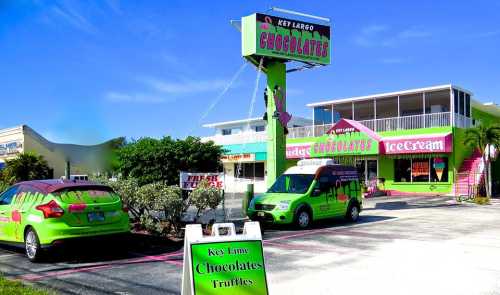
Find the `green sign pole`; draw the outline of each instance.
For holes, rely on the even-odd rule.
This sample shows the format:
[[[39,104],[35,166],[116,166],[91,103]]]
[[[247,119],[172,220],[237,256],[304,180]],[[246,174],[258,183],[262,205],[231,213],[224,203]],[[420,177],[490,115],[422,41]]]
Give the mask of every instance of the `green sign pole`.
[[[276,100],[281,103],[282,108],[278,110],[285,113],[286,109],[286,66],[283,62],[273,61],[266,66],[267,72],[267,87],[266,89],[268,97],[267,106],[267,116],[268,120],[267,127],[267,133],[268,137],[267,142],[267,159],[266,163],[267,167],[267,186],[270,187],[274,182],[277,177],[284,173],[286,165],[286,139],[284,133],[284,128],[275,114],[277,110]],[[277,90],[280,89],[284,95],[278,95]]]

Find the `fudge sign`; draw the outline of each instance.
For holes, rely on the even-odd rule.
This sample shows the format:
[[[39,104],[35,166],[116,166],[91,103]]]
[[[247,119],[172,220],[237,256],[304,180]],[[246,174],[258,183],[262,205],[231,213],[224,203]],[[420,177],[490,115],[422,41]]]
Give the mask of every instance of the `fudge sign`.
[[[186,190],[194,190],[202,180],[207,180],[211,187],[220,189],[224,189],[224,173],[198,173],[180,172],[180,185],[181,189]]]

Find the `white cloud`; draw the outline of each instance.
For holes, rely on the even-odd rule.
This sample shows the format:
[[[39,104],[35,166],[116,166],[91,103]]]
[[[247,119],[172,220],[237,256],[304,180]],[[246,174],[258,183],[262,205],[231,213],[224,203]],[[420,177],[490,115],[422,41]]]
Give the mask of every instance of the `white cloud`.
[[[153,103],[151,104],[168,102],[169,101],[166,97],[142,93],[131,93],[131,94],[120,92],[111,91],[104,94],[104,97],[107,101],[115,103]]]
[[[409,62],[409,59],[407,58],[394,57],[391,57],[387,58],[383,58],[379,60],[381,63],[386,64],[400,64]]]
[[[224,89],[227,85],[229,81],[222,79],[196,80],[171,81],[163,80],[156,78],[148,77],[146,78],[140,78],[139,80],[151,87],[156,91],[163,93],[170,94],[185,94],[196,93],[211,92],[220,90]]]
[[[389,26],[385,25],[371,25],[361,29],[360,33],[354,38],[355,43],[361,46],[366,47],[373,47],[380,46],[385,47],[392,46],[396,46],[400,44],[405,41],[412,39],[422,38],[426,38],[432,36],[430,32],[420,29],[414,26],[400,31],[396,31],[392,30]]]
[[[84,32],[93,34],[97,32],[97,29],[93,26],[91,22],[81,14],[75,8],[71,6],[66,4],[64,7],[56,5],[51,7],[50,11],[51,17],[56,18],[60,18],[73,27]],[[67,3],[69,2],[64,2]]]

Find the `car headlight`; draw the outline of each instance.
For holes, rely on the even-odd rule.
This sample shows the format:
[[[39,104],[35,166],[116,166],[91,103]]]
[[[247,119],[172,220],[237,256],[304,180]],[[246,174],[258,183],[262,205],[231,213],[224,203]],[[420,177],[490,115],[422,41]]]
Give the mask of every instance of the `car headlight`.
[[[290,201],[280,201],[277,206],[279,211],[280,210],[283,211],[288,210]]]

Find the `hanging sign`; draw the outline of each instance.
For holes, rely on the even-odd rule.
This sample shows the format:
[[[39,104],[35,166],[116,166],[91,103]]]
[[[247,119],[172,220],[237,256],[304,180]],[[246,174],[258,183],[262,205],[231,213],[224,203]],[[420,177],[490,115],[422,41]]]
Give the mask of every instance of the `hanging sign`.
[[[223,163],[234,162],[254,162],[255,160],[255,154],[253,153],[247,153],[245,154],[239,154],[223,155],[221,156],[221,160]]]
[[[246,222],[244,227],[243,235],[236,235],[234,223],[213,224],[212,235],[207,237],[203,237],[201,225],[186,225],[182,285],[182,295],[204,295],[245,294],[268,295],[268,290],[260,227],[258,222]]]
[[[256,13],[242,18],[242,52],[243,56],[263,56],[276,58],[286,60],[293,60],[326,65],[330,63],[330,26],[317,24],[258,13]]]
[[[186,190],[194,190],[202,180],[208,181],[211,187],[214,187],[220,189],[224,189],[224,173],[194,173],[180,171],[180,185],[181,189]]]

